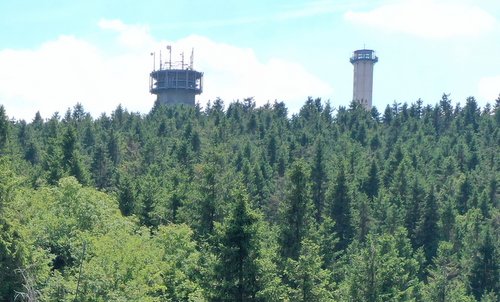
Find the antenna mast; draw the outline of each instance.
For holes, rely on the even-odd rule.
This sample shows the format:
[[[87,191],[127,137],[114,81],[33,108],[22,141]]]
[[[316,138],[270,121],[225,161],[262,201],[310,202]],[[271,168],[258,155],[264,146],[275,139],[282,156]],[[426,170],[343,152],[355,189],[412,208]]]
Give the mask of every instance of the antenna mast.
[[[159,67],[161,71],[162,69],[162,59],[161,54],[161,50],[160,48],[159,55],[159,64],[160,62]]]
[[[169,69],[172,69],[172,61],[171,57],[172,53],[171,45],[167,45],[167,49],[169,52]]]
[[[155,52],[151,52],[150,55],[153,56],[153,71],[155,71]]]
[[[190,69],[193,70],[194,54],[194,48],[192,48],[192,50],[190,58]]]

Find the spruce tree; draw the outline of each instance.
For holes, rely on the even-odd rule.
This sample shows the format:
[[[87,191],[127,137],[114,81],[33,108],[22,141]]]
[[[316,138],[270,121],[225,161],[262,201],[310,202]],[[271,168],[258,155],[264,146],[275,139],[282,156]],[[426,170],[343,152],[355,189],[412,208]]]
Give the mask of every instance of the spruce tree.
[[[286,200],[283,201],[282,210],[281,248],[283,259],[290,258],[294,260],[298,259],[300,252],[300,246],[302,241],[307,233],[310,216],[309,210],[311,201],[310,198],[310,193],[308,185],[308,176],[306,166],[303,162],[299,161],[292,167],[288,177]]]
[[[300,255],[297,261],[289,259],[286,272],[287,278],[290,282],[291,286],[289,294],[291,301],[299,301],[303,302],[316,301],[320,302],[333,301],[333,294],[329,283],[330,279],[328,271],[322,268],[322,260],[319,246],[311,240],[306,238],[302,241]]]
[[[324,203],[326,187],[327,177],[325,169],[324,158],[323,143],[319,140],[316,145],[314,160],[311,171],[311,176],[312,186],[311,184],[312,197],[314,208],[314,216],[317,223],[321,223],[324,210]]]
[[[351,240],[353,235],[353,231],[351,219],[351,200],[347,184],[347,180],[345,174],[343,165],[340,165],[338,174],[334,182],[333,190],[330,194],[329,199],[329,216],[335,223],[335,231],[339,239],[339,242],[335,248],[338,250],[343,250],[347,247]]]
[[[256,301],[256,297],[259,290],[258,275],[258,267],[257,260],[260,256],[260,245],[257,231],[259,216],[248,206],[248,197],[239,187],[233,194],[235,206],[230,216],[224,223],[221,228],[218,249],[218,261],[215,267],[215,271],[218,282],[216,288],[216,292],[214,301]]]
[[[368,197],[370,201],[374,201],[373,200],[378,194],[380,182],[378,174],[378,168],[377,164],[375,160],[372,160],[371,162],[367,180],[364,184],[364,190]]]
[[[464,302],[471,302],[475,300],[467,294],[466,286],[462,270],[460,267],[458,258],[453,249],[453,244],[444,241],[440,243],[437,253],[437,255],[433,260],[433,264],[428,271],[428,276],[422,290],[422,294],[424,301],[444,302],[453,302],[457,301]]]
[[[6,146],[8,138],[9,128],[9,122],[3,105],[0,105],[0,154],[1,156],[3,150]]]
[[[417,226],[416,236],[416,240],[417,246],[423,246],[424,252],[427,260],[429,263],[435,255],[437,250],[439,239],[439,233],[438,224],[439,218],[438,207],[436,197],[434,192],[434,188],[431,188],[427,195],[425,199],[425,203],[420,211],[421,213],[420,219]]]
[[[490,292],[500,293],[500,269],[499,258],[500,256],[495,245],[494,239],[489,228],[488,228],[483,232],[480,244],[474,256],[473,261],[470,282],[471,290],[475,298],[479,300],[483,294]]]

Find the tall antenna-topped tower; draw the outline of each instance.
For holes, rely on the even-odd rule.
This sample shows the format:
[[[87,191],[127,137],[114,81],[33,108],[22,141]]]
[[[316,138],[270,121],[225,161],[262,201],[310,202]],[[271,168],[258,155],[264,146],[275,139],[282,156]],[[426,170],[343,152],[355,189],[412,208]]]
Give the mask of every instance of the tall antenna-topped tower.
[[[155,52],[150,54],[153,56],[153,70],[150,74],[150,92],[157,95],[157,100],[160,104],[171,105],[178,104],[195,105],[195,96],[202,93],[203,87],[203,73],[193,69],[193,56],[194,50],[192,51],[189,65],[184,63],[184,53],[181,53],[181,61],[172,61],[172,50],[171,46],[166,46],[169,53],[168,62],[162,63],[160,50],[160,62],[159,69],[155,68],[156,56]]]
[[[370,110],[372,106],[373,77],[373,68],[375,63],[378,62],[378,58],[373,50],[365,49],[354,51],[350,61],[354,66],[353,93],[353,100],[358,102],[366,108],[364,109]]]

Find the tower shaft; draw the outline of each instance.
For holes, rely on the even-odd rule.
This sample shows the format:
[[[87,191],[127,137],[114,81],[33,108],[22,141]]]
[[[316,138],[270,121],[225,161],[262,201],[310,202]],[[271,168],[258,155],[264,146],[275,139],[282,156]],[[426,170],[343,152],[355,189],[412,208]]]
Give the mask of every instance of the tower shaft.
[[[353,100],[359,102],[365,109],[370,110],[372,106],[373,78],[373,73],[374,65],[378,60],[373,50],[364,49],[362,50],[356,50],[350,60],[354,67],[353,86]]]

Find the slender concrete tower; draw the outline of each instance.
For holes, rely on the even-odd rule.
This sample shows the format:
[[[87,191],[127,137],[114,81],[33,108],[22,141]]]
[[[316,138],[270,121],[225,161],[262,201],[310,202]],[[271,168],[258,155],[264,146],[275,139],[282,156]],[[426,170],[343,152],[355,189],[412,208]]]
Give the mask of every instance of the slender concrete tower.
[[[155,69],[155,53],[152,53],[153,59],[153,70],[150,74],[150,92],[157,95],[157,101],[161,104],[169,105],[184,104],[194,106],[195,104],[195,95],[201,94],[203,89],[203,73],[193,69],[193,52],[191,56],[190,64],[184,64],[184,53],[181,54],[182,61],[176,62],[172,62],[171,55],[171,48],[169,45],[167,49],[169,52],[169,60],[163,64],[161,58],[161,51],[160,54],[160,60],[159,69]]]
[[[365,49],[360,50],[355,50],[349,61],[354,65],[353,92],[353,100],[358,102],[366,108],[364,109],[370,110],[372,106],[373,75],[374,64],[378,62],[378,58],[373,50]]]

